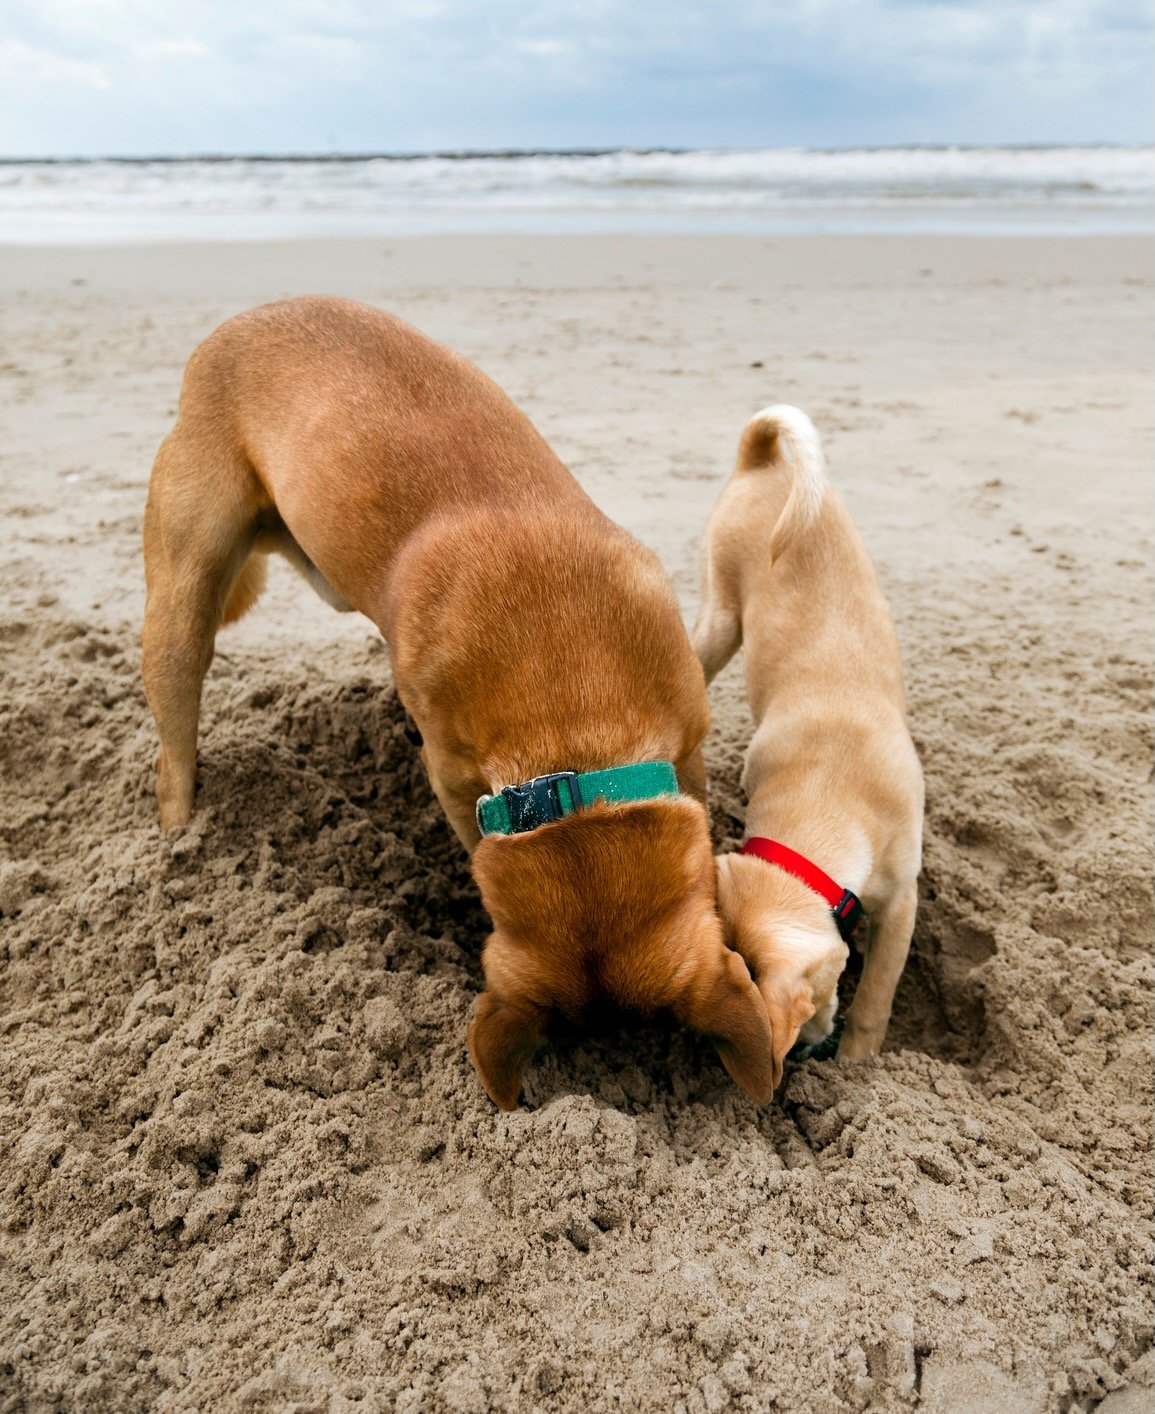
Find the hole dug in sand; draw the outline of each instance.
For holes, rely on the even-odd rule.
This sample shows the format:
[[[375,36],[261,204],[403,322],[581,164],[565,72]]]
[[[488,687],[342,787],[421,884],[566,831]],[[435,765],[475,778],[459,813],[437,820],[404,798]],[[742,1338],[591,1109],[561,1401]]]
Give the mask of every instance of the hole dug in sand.
[[[941,905],[933,886],[923,879],[918,920],[908,965],[898,988],[886,1045],[891,1049],[914,1049],[965,1065],[974,1065],[982,1056],[987,1039],[982,966],[997,954],[997,946],[991,930],[976,921],[952,919],[950,907]]]

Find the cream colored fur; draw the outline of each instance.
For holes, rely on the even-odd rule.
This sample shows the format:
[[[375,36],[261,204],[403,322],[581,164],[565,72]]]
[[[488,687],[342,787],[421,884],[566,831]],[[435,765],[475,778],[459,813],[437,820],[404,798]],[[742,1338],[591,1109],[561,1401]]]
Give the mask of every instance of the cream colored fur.
[[[773,838],[800,852],[861,898],[872,923],[863,970],[839,1049],[839,1058],[860,1059],[880,1050],[912,934],[921,860],[922,774],[906,724],[901,664],[893,623],[864,546],[840,497],[827,483],[820,439],[809,418],[795,408],[777,406],[755,415],[742,434],[737,467],[712,514],[702,548],[702,604],[692,639],[709,681],[742,645],[749,699],[756,726],[745,764],[748,835]],[[798,1038],[817,1041],[833,1028],[838,980],[848,955],[824,900],[784,871],[757,858],[727,854],[718,860],[719,904],[730,940],[749,964],[770,1011],[776,1054]]]

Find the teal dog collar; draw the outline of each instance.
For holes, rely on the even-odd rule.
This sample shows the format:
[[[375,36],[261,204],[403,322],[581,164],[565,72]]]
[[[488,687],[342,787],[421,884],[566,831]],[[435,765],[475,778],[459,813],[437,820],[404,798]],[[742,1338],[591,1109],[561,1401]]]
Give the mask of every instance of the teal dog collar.
[[[497,795],[481,795],[476,806],[477,824],[481,835],[522,833],[575,813],[599,801],[614,804],[645,800],[680,793],[675,770],[670,762],[643,762],[629,765],[582,773],[561,772],[544,775],[522,784],[504,787]]]

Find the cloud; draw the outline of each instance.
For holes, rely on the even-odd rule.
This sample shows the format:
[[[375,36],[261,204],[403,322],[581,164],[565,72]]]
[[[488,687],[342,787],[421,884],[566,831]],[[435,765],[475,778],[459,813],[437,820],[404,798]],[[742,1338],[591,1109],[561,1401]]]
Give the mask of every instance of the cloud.
[[[710,5],[677,0],[284,0],[276,5],[245,0],[7,0],[0,50],[0,150],[10,154],[412,149],[508,146],[860,144],[913,142],[1141,140],[1150,136],[1148,55],[1152,18],[1148,0],[719,0]]]
[[[101,64],[71,58],[66,55],[19,40],[0,37],[0,82],[52,91],[60,91],[78,87],[105,91],[112,85]]]

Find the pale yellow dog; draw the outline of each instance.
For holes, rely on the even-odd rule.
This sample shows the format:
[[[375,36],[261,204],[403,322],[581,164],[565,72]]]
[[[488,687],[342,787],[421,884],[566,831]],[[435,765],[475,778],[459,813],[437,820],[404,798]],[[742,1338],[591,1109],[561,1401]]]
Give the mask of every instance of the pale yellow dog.
[[[744,768],[748,840],[743,852],[718,858],[719,905],[731,942],[747,962],[768,1006],[777,1063],[798,1038],[814,1044],[832,1033],[838,986],[860,901],[871,921],[864,967],[839,1046],[839,1058],[860,1059],[879,1052],[885,1036],[897,983],[908,953],[916,912],[924,795],[922,773],[905,720],[903,676],[893,623],[865,547],[842,500],[827,482],[820,439],[810,419],[793,407],[775,405],[756,415],[745,427],[734,472],[710,518],[702,550],[703,601],[692,639],[709,681],[743,645],[749,700],[756,726]]]

